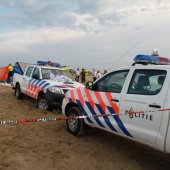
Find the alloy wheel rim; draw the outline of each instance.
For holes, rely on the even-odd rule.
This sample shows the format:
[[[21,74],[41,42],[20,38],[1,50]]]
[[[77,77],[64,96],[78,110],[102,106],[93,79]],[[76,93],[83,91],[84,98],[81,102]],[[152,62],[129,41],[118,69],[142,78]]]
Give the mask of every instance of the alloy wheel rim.
[[[78,119],[70,119],[69,121],[68,119],[68,124],[69,128],[71,131],[75,131],[77,129],[78,123]],[[72,116],[70,117],[76,118],[75,114],[73,113],[69,115]]]
[[[43,110],[47,110],[48,107],[46,99],[40,99],[38,103],[38,105],[39,109]]]

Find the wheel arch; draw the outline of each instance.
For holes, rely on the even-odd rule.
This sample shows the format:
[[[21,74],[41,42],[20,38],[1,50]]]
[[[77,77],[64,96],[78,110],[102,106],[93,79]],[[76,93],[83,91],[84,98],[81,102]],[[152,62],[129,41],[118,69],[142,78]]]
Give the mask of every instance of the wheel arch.
[[[42,91],[40,91],[37,96],[37,98],[40,96],[45,96],[45,93]]]
[[[16,82],[15,85],[15,90],[18,85],[20,86],[20,83],[18,82]]]
[[[67,113],[70,108],[75,107],[79,108],[80,109],[78,105],[78,104],[71,102],[67,104],[65,108],[65,113],[67,117]]]

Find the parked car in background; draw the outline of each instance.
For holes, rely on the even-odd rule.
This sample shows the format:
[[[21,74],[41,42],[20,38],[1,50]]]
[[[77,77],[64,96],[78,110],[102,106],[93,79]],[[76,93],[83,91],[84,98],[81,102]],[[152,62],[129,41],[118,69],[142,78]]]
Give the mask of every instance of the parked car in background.
[[[45,110],[54,110],[52,109],[59,106],[60,108],[63,98],[65,97],[65,93],[70,89],[72,89],[78,87],[82,87],[83,85],[75,81],[75,80],[71,75],[68,70],[64,70],[60,68],[49,66],[29,65],[26,69],[23,75],[15,74],[14,73],[13,82],[13,86],[15,90],[15,95],[17,99],[22,99],[23,95],[24,94],[29,96],[35,99],[37,103],[37,107],[40,109]]]

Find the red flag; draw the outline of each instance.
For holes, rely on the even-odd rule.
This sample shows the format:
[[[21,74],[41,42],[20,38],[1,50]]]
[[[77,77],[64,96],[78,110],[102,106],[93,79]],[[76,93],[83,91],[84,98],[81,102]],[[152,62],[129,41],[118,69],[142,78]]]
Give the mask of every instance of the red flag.
[[[6,81],[8,76],[8,66],[0,68],[0,80],[2,81]]]

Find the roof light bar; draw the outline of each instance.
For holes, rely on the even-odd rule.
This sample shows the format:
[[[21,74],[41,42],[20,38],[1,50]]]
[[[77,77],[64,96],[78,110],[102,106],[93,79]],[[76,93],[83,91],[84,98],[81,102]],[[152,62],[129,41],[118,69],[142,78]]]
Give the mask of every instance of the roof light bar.
[[[170,63],[170,59],[162,57],[157,56],[145,55],[137,55],[134,59],[135,63],[144,64],[149,64],[164,65],[169,65]]]

